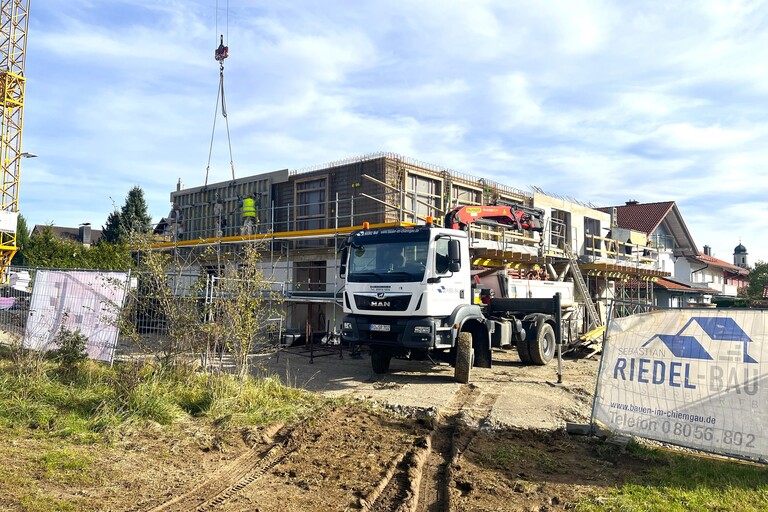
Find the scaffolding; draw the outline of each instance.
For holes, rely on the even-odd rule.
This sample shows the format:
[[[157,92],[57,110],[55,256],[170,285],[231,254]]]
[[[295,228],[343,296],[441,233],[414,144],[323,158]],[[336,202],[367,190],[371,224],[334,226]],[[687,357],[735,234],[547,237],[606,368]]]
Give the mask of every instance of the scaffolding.
[[[151,250],[171,251],[185,265],[196,265],[199,270],[216,276],[221,262],[237,262],[239,248],[246,244],[261,244],[265,271],[286,299],[285,325],[304,331],[307,318],[313,318],[312,330],[336,330],[342,311],[343,282],[338,276],[339,265],[338,250],[346,237],[367,222],[372,227],[408,226],[422,223],[430,216],[440,225],[445,214],[454,207],[497,203],[535,207],[533,194],[489,180],[480,179],[390,153],[377,153],[300,170],[283,170],[189,189],[177,188],[170,200],[181,208],[182,230],[171,230],[159,223]],[[627,244],[608,249],[606,239],[591,235],[584,236],[583,252],[571,255],[564,245],[580,238],[576,233],[566,237],[566,227],[558,217],[547,218],[543,234],[471,224],[468,233],[477,264],[510,268],[525,276],[535,269],[544,268],[563,278],[569,265],[579,265],[587,284],[583,295],[598,294],[615,284],[617,294],[626,297],[629,289],[623,283],[633,280],[651,283],[645,299],[652,300],[652,279],[662,275],[647,247],[631,247]],[[256,221],[253,232],[244,233],[239,215],[240,199],[248,195],[258,198]]]

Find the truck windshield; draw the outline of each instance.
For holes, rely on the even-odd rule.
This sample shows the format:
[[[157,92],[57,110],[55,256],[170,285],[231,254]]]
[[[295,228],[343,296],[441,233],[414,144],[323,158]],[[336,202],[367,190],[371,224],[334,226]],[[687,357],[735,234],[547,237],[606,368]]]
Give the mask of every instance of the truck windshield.
[[[402,237],[359,237],[353,241],[349,249],[349,258],[347,280],[351,282],[420,282],[424,277],[428,248],[428,239],[409,239]]]

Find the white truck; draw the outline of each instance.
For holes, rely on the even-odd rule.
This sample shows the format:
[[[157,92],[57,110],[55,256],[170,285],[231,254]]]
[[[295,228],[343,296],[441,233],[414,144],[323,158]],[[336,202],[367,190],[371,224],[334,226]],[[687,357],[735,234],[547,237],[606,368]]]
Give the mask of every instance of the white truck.
[[[457,365],[457,380],[467,382],[469,371],[465,366],[491,367],[491,346],[506,348],[516,346],[523,363],[546,364],[554,357],[557,344],[561,343],[561,307],[573,302],[573,283],[557,281],[537,281],[511,278],[505,269],[473,269],[466,221],[456,214],[446,218],[446,227],[440,227],[428,221],[425,225],[412,227],[364,228],[350,235],[342,248],[340,273],[346,281],[343,297],[342,341],[354,345],[366,345],[370,348],[373,372],[387,373],[392,357],[416,359],[440,359]],[[494,210],[478,214],[478,218],[501,220],[512,229],[542,230],[540,220],[513,215],[496,216]],[[471,344],[471,349],[459,350],[460,339],[467,340],[460,344]]]

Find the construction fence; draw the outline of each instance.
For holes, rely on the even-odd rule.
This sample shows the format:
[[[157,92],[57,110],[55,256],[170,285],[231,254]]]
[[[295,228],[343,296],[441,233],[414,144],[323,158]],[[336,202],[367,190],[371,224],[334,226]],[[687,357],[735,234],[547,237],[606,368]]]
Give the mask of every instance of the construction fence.
[[[217,317],[217,303],[227,299],[221,278],[189,272],[167,275],[162,289],[149,285],[152,280],[138,273],[90,270],[52,269],[11,267],[9,271],[10,283],[0,288],[0,343],[16,344],[29,349],[47,351],[57,348],[57,337],[63,332],[78,332],[87,338],[86,350],[90,358],[107,362],[133,354],[162,352],[168,348],[167,342],[174,329],[176,338],[189,341],[175,350],[224,350],[228,342],[226,335],[211,343],[204,339],[202,325],[227,321]],[[259,320],[254,325],[251,341],[253,351],[270,348],[285,342],[285,323],[279,301],[272,300],[276,295],[269,285],[259,291],[258,311],[252,313]]]
[[[10,281],[0,295],[0,325],[3,341],[9,343],[20,343],[25,348],[42,351],[47,351],[56,348],[58,337],[65,332],[78,332],[87,338],[86,350],[90,358],[103,361],[111,361],[114,356],[118,338],[118,319],[127,295],[130,274],[124,272],[10,268],[9,273]]]

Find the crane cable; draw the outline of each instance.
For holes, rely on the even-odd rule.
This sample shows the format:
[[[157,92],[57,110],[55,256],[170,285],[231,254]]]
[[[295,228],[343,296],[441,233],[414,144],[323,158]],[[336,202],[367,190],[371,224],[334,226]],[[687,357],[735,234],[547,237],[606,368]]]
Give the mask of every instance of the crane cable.
[[[224,46],[224,34],[221,34],[219,47],[215,50],[215,59],[220,63],[220,77],[214,114],[212,133],[209,149],[208,162],[206,169],[205,186],[207,186],[213,147],[216,124],[219,105],[219,100],[221,100],[221,110],[226,126],[228,144],[230,160],[230,165],[233,182],[235,178],[231,139],[224,89],[224,61],[228,56],[228,46]],[[227,0],[226,14],[226,31],[228,40],[228,19],[229,7],[228,9],[229,0]],[[218,0],[216,2],[216,33],[218,33]]]

